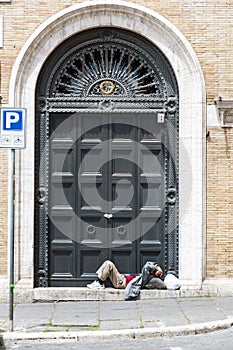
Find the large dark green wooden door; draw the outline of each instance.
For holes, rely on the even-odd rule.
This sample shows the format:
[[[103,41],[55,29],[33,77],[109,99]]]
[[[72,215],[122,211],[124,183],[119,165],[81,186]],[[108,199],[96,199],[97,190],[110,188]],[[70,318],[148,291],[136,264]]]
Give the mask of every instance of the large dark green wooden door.
[[[35,186],[35,286],[83,286],[94,278],[96,269],[105,259],[111,259],[122,273],[138,273],[147,260],[158,261],[165,270],[177,271],[178,266],[177,189],[178,129],[177,86],[171,67],[162,54],[148,42],[132,33],[107,28],[83,33],[69,40],[49,57],[39,77],[37,89],[36,152],[37,156]]]

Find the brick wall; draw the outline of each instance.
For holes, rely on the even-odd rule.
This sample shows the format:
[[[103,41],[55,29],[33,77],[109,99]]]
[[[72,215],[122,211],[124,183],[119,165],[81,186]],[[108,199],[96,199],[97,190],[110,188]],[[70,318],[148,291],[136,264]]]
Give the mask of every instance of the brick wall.
[[[152,9],[165,17],[181,31],[189,41],[199,58],[205,78],[208,104],[212,104],[216,95],[226,99],[233,99],[233,60],[232,56],[233,38],[233,1],[215,0],[152,0],[135,0],[134,2]],[[207,144],[207,273],[209,277],[218,276],[232,277],[232,255],[233,244],[231,240],[231,229],[233,224],[231,210],[233,203],[233,196],[231,199],[232,181],[232,161],[233,133],[231,129],[223,130],[219,128],[210,129],[211,136]],[[36,0],[12,0],[12,3],[0,3],[0,12],[4,17],[4,48],[0,49],[2,74],[1,93],[4,103],[8,103],[8,92],[11,69],[17,55],[25,42],[37,27],[52,15],[65,8],[81,1],[63,0],[46,0],[42,1]],[[0,182],[2,191],[0,195],[1,209],[0,217],[1,249],[5,250],[6,244],[7,211],[6,200],[6,180],[2,173],[7,166],[6,152],[2,151],[0,168],[1,176]],[[6,264],[0,264],[0,273],[6,271]],[[4,260],[6,255],[0,253],[0,263]]]
[[[211,133],[207,140],[207,277],[233,277],[233,241],[232,237],[233,227],[233,175],[233,128],[225,128],[209,127],[208,130]]]

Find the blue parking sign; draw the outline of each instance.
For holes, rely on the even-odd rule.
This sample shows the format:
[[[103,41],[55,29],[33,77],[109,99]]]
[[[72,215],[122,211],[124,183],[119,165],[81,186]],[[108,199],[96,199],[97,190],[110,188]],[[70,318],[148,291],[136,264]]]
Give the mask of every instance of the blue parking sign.
[[[23,127],[23,111],[21,110],[3,110],[2,118],[3,118],[2,122],[4,132],[5,131],[9,130],[8,131],[12,130],[17,131],[22,131]]]
[[[6,108],[2,107],[4,108],[0,108],[1,113],[0,114],[0,147],[5,148],[25,148],[25,136],[26,132],[25,128],[26,124],[26,108]]]

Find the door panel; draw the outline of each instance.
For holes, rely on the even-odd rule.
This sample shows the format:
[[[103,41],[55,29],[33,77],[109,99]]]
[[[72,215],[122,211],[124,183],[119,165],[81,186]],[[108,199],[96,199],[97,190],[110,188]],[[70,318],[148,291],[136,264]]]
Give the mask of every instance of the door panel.
[[[109,114],[76,116],[61,114],[52,114],[51,121],[50,163],[49,211],[51,219],[49,228],[50,234],[50,286],[62,286],[65,280],[66,285],[84,285],[95,277],[95,271],[102,262],[107,259],[112,259],[122,273],[135,273],[140,272],[142,265],[148,260],[157,260],[163,264],[164,226],[163,214],[164,194],[163,151],[161,140],[161,127],[148,117],[141,115],[131,118],[131,125],[125,124],[125,116],[118,116],[117,121]],[[66,119],[65,127],[60,130],[59,125]],[[149,130],[147,118],[152,125]]]
[[[140,135],[140,149],[138,153],[139,161],[141,168],[138,181],[139,185],[139,208],[140,216],[139,231],[145,233],[140,236],[138,246],[138,259],[141,266],[147,261],[158,261],[163,267],[164,255],[164,215],[163,215],[165,199],[165,190],[164,161],[162,139],[163,130],[162,128],[163,124],[156,123],[152,116],[148,116],[145,118],[141,118],[141,127],[139,131]]]
[[[75,119],[77,124],[80,137],[76,140],[76,167],[77,175],[76,184],[77,188],[76,203],[77,220],[76,221],[76,245],[78,250],[77,259],[77,265],[80,266],[80,274],[77,273],[77,281],[82,284],[82,280],[85,281],[92,278],[97,268],[102,262],[108,258],[106,249],[107,243],[107,237],[106,233],[107,225],[106,221],[102,215],[106,207],[105,203],[107,199],[106,176],[106,169],[100,165],[104,164],[107,156],[107,150],[105,146],[107,128],[103,124],[103,116],[93,115],[87,115],[87,116]]]
[[[73,194],[75,190],[75,174],[74,167],[75,151],[73,146],[74,140],[74,121],[69,118],[69,114],[51,114],[50,119],[50,134],[51,136],[49,157],[50,169],[49,200],[49,236],[50,258],[50,270],[49,272],[51,281],[55,280],[57,285],[62,284],[65,279],[71,280],[75,278],[76,272],[76,252],[74,240],[75,224],[75,214],[74,216],[75,200]],[[58,127],[66,120],[63,128]]]
[[[136,230],[134,221],[137,214],[137,202],[138,202],[136,178],[137,160],[135,145],[137,137],[136,118],[132,118],[133,124],[125,124],[125,117],[122,117],[122,123],[119,116],[116,124],[113,117],[109,130],[109,148],[111,161],[110,164],[109,189],[109,209],[113,216],[113,218],[110,223],[110,230],[109,255],[112,260],[116,262],[117,266],[122,273],[135,273],[136,269],[136,252],[137,242],[135,238],[135,234]]]

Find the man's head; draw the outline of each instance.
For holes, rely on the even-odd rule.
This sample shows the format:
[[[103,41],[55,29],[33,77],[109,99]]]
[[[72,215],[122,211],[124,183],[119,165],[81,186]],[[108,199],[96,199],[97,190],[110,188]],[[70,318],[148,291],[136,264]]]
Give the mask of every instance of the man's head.
[[[163,275],[163,271],[159,265],[158,265],[153,273],[154,278],[155,277],[159,277],[160,279]]]

